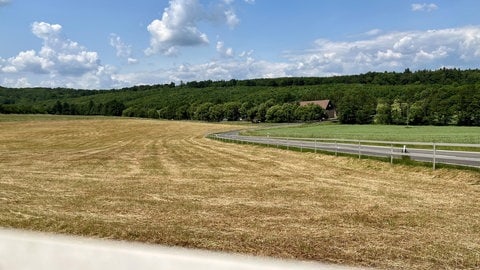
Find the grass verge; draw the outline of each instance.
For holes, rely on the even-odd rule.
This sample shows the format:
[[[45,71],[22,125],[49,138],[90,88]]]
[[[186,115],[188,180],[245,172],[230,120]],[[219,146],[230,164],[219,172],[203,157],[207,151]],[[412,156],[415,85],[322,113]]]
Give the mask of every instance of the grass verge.
[[[261,136],[284,137],[338,139],[365,140],[396,141],[425,142],[471,144],[480,144],[480,127],[437,126],[407,126],[385,125],[349,125],[325,123],[310,124],[263,129],[249,130],[244,133],[247,135]]]

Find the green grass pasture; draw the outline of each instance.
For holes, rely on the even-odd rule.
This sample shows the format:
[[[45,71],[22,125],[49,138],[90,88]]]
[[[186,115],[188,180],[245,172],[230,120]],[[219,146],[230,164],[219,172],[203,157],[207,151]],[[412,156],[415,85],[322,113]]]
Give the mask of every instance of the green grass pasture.
[[[385,125],[349,125],[325,123],[319,124],[308,124],[296,126],[287,126],[274,128],[251,130],[245,132],[246,135],[282,137],[313,138],[325,138],[363,140],[375,140],[404,142],[402,141],[415,142],[457,143],[464,144],[480,144],[480,127],[439,126],[407,126]]]

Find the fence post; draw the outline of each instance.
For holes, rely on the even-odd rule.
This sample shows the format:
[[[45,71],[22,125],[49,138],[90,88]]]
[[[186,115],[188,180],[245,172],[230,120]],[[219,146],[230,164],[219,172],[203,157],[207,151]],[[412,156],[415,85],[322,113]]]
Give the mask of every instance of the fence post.
[[[361,159],[361,147],[360,140],[358,140],[358,151],[359,159]]]
[[[390,159],[391,164],[393,164],[393,144],[391,144]]]
[[[335,156],[339,155],[338,154],[338,147],[337,140],[335,140]]]
[[[436,144],[434,141],[433,146],[433,170],[437,169],[436,168]]]

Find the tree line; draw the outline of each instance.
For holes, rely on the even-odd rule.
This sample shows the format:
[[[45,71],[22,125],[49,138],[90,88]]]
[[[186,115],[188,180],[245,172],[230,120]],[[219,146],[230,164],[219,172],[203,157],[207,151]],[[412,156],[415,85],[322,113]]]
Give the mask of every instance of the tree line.
[[[480,85],[450,86],[436,85],[432,87],[417,86],[405,87],[401,94],[397,94],[392,90],[389,94],[384,91],[384,95],[379,95],[373,91],[347,91],[339,101],[339,119],[342,123],[353,124],[372,124],[419,125],[450,125],[473,126],[480,126]]]
[[[325,77],[294,77],[272,78],[267,78],[243,80],[213,81],[209,80],[203,81],[194,81],[180,84],[180,86],[196,88],[215,87],[240,86],[274,86],[278,87],[291,86],[307,86],[325,84],[339,84],[343,83],[352,84],[366,84],[389,85],[427,84],[450,84],[454,83],[463,84],[473,84],[479,82],[480,78],[480,72],[476,69],[465,70],[444,68],[432,71],[430,70],[419,70],[413,72],[408,68],[401,72],[369,72],[362,74]]]
[[[443,69],[432,71],[425,70],[412,72],[408,69],[401,73],[389,72],[380,73],[372,72],[356,75],[319,78],[309,77],[242,80],[189,82],[176,85],[172,83],[160,85],[143,85],[120,89],[102,90],[84,90],[57,88],[34,88],[12,89],[0,87],[0,113],[36,113],[138,117],[184,120],[221,121],[246,120],[260,122],[283,122],[316,121],[326,118],[325,112],[318,106],[300,107],[298,101],[330,99],[336,106],[340,123],[355,124],[439,125],[455,125],[480,126],[480,70]]]

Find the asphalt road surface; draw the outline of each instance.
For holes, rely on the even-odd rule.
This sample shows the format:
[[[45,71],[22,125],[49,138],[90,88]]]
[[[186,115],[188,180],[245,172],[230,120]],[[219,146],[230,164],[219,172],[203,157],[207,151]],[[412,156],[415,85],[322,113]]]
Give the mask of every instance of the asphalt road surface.
[[[248,143],[255,143],[280,147],[307,149],[351,154],[360,156],[367,156],[382,157],[396,159],[404,157],[408,157],[413,160],[417,161],[456,165],[480,168],[480,152],[468,151],[461,151],[433,150],[433,146],[431,149],[407,148],[407,152],[403,152],[403,147],[397,146],[402,144],[413,145],[417,143],[394,143],[393,146],[382,143],[386,146],[365,145],[361,140],[359,143],[336,141],[322,141],[295,139],[262,137],[256,136],[247,136],[239,135],[239,131],[232,131],[230,132],[215,134],[219,139],[232,140]],[[480,145],[475,145],[475,149],[480,150]]]

